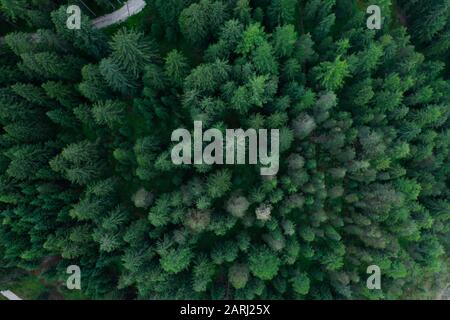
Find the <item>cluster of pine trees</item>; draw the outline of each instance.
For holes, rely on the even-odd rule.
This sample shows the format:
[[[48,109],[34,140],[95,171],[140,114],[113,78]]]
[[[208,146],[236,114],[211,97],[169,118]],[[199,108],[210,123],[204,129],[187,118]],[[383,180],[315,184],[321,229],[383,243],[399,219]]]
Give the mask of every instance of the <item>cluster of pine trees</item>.
[[[58,264],[43,276],[65,284],[66,266],[79,265],[82,272],[82,292],[91,298],[186,299],[378,299],[432,298],[449,281],[450,83],[449,79],[450,7],[449,0],[379,1],[384,22],[380,31],[366,28],[368,1],[344,0],[149,0],[150,12],[145,30],[122,28],[112,34],[91,27],[87,15],[83,15],[81,30],[68,30],[66,7],[54,1],[0,0],[1,16],[22,27],[0,38],[0,265],[34,271],[48,256],[58,256]],[[276,176],[262,177],[256,165],[176,166],[171,162],[171,132],[179,127],[191,128],[195,119],[212,128],[280,129],[280,171]],[[368,265],[378,265],[382,273],[382,290],[369,290],[366,285]]]

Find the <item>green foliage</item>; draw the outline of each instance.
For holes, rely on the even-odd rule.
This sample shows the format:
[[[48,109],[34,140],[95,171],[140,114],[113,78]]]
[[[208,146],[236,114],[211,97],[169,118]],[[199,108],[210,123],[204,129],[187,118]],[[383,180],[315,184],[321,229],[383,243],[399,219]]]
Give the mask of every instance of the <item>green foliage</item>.
[[[213,198],[218,198],[224,196],[226,192],[230,189],[231,185],[231,176],[230,172],[226,170],[222,170],[212,175],[208,178],[207,185],[208,194]]]
[[[53,11],[51,14],[51,19],[55,26],[58,35],[59,35],[67,41],[71,41],[76,48],[98,59],[105,55],[108,49],[106,36],[99,30],[94,28],[90,20],[86,14],[81,14],[81,28],[72,30],[67,27],[67,6],[62,6],[57,10]]]
[[[245,287],[248,281],[249,275],[249,271],[247,266],[242,264],[234,264],[234,265],[230,267],[228,276],[229,278],[230,283],[232,284],[235,289],[241,289]]]
[[[171,249],[164,253],[163,254],[160,260],[161,267],[169,273],[178,273],[187,268],[191,261],[192,257],[192,253],[190,249],[186,248],[182,248],[178,249]]]
[[[302,295],[306,295],[309,291],[310,287],[310,281],[307,275],[303,273],[291,279],[292,287],[294,291],[298,294]]]
[[[278,272],[280,264],[280,260],[275,253],[271,251],[266,247],[262,247],[258,248],[254,248],[249,254],[248,261],[249,259],[249,268],[253,275],[263,280],[270,280],[274,278]]]
[[[126,105],[118,101],[113,101],[109,100],[107,101],[99,102],[95,105],[93,107],[92,111],[94,118],[98,124],[102,125],[106,125],[112,129],[123,124],[125,120]]]
[[[145,39],[143,34],[134,31],[130,31],[124,28],[122,28],[113,36],[110,45],[113,51],[112,58],[116,64],[131,74],[136,75],[143,71],[144,66],[157,58],[157,51],[154,49],[154,45],[149,41]]]
[[[227,14],[225,4],[220,1],[202,0],[198,3],[194,3],[192,4],[181,12],[179,18],[179,22],[181,33],[189,40],[195,43],[201,43],[207,40],[207,37],[216,32],[221,25],[226,20]]]
[[[65,6],[57,8],[54,1],[0,0],[0,13],[18,27],[0,40],[0,264],[35,272],[43,265],[49,266],[45,274],[49,283],[63,283],[67,265],[79,264],[83,271],[83,296],[100,299],[433,299],[443,283],[448,283],[449,223],[449,65],[449,0],[381,1],[384,28],[375,32],[365,29],[366,1],[276,0],[266,1],[152,0],[138,17],[142,22],[101,30],[94,28],[84,13],[81,30],[67,30]],[[171,133],[178,128],[191,129],[193,121],[203,120],[203,129],[280,129],[280,168],[275,176],[260,176],[258,165],[175,165],[171,160]],[[367,267],[374,264],[382,269],[382,290],[366,289]],[[107,7],[109,1],[96,1]]]
[[[334,91],[339,89],[343,86],[344,80],[350,73],[348,64],[346,60],[342,60],[338,55],[334,62],[323,62],[316,67],[317,74],[316,78],[319,82],[323,88],[329,91]]]

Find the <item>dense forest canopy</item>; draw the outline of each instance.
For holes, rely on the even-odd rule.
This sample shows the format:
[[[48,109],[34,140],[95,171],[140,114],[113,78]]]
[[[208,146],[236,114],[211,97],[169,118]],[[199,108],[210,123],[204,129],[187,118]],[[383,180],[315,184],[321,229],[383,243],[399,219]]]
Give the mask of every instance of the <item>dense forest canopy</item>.
[[[82,291],[88,298],[141,299],[430,299],[449,282],[450,218],[449,186],[450,122],[450,0],[262,0],[149,0],[140,22],[131,27],[125,24],[101,30],[90,25],[91,13],[83,7],[81,30],[67,29],[67,1],[33,0],[0,0],[0,268],[35,271],[52,256],[56,262],[39,275],[50,282],[65,284],[67,265],[79,265],[82,272]],[[261,176],[259,165],[174,165],[171,160],[171,132],[179,127],[191,129],[195,120],[224,132],[228,128],[280,129],[280,169],[275,176]],[[381,30],[368,30],[366,8],[372,4],[380,5],[383,20]],[[381,291],[366,288],[367,266],[379,265],[382,276]],[[90,1],[96,13],[111,12],[109,0]]]

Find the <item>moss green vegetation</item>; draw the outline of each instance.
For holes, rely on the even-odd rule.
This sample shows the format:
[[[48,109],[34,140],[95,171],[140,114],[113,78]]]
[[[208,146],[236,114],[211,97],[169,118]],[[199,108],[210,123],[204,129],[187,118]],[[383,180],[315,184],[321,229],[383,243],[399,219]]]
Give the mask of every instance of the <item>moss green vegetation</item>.
[[[0,278],[0,290],[10,290],[18,296],[23,299],[28,300],[33,300],[42,299],[46,296],[48,291],[46,287],[39,281],[38,277],[21,272],[17,270],[8,269],[1,271],[5,271]],[[7,300],[7,299],[0,295],[0,300]]]
[[[382,30],[367,30],[367,1],[345,0],[151,0],[144,11],[120,25],[101,30],[91,28],[84,14],[82,30],[67,30],[65,7],[54,1],[0,0],[1,17],[20,26],[16,31],[5,30],[0,47],[0,265],[23,270],[41,269],[43,261],[56,261],[39,277],[57,287],[65,285],[67,265],[79,265],[82,273],[82,292],[60,292],[68,299],[430,299],[449,281],[450,84],[449,79],[450,0],[379,1],[383,18]],[[280,170],[276,176],[262,177],[258,165],[175,166],[171,160],[171,132],[179,127],[191,129],[196,119],[209,128],[280,129]],[[17,294],[38,299],[38,282],[28,278],[13,288]],[[382,276],[382,290],[367,289],[367,266],[379,265]]]
[[[30,276],[10,285],[14,293],[18,295],[21,298],[27,300],[35,300],[40,298],[45,294],[47,290],[43,284],[39,282],[38,277]]]

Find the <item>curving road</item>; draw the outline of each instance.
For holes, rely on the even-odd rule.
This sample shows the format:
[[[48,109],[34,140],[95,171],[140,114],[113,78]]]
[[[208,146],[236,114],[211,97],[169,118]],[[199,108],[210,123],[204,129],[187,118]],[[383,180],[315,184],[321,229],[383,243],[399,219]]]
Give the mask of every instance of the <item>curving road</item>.
[[[93,24],[95,28],[99,29],[107,27],[114,24],[122,22],[126,20],[130,17],[142,11],[146,5],[146,2],[143,0],[129,0],[119,9],[111,13],[102,16],[92,20],[92,24]],[[0,43],[4,41],[4,37],[0,37]]]
[[[104,28],[116,23],[123,22],[131,16],[136,14],[142,11],[146,5],[146,2],[143,0],[128,0],[123,7],[111,13],[92,20],[94,27],[99,29]]]
[[[9,300],[23,300],[20,298],[12,292],[8,290],[6,291],[0,291],[0,294],[7,298]]]

